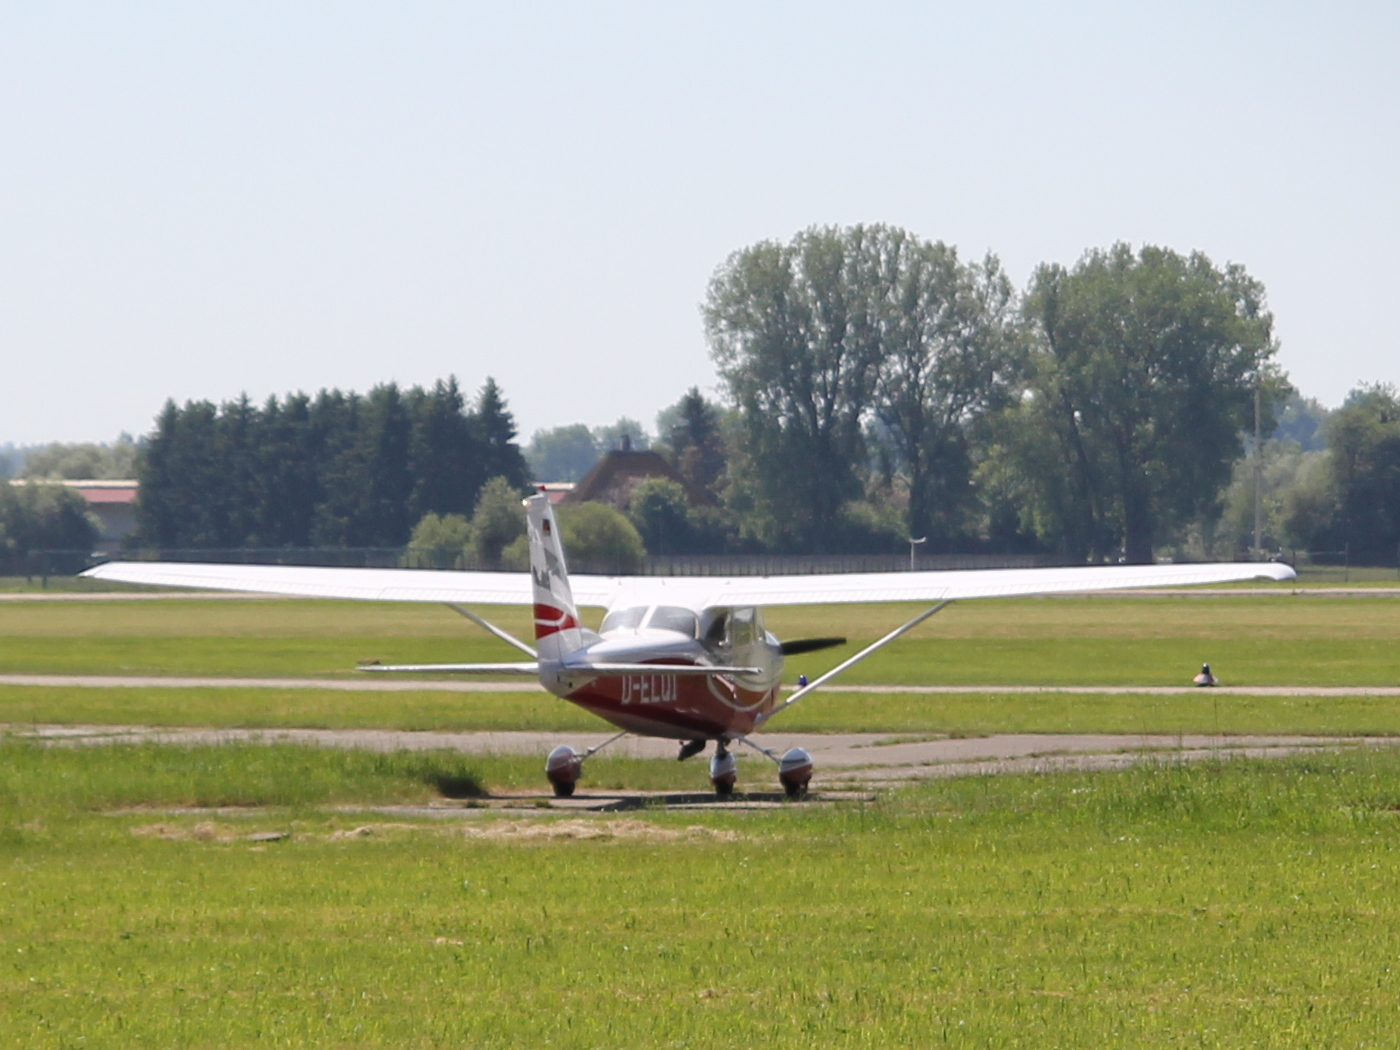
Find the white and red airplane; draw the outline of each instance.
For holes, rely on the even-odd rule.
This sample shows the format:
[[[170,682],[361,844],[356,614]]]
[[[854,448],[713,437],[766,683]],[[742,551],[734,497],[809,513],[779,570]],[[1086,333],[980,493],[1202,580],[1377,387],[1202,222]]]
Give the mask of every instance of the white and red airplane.
[[[1287,564],[1237,563],[751,577],[639,577],[569,576],[556,522],[547,495],[526,498],[531,573],[510,573],[172,563],[110,562],[86,571],[85,576],[133,583],[337,599],[443,603],[531,657],[525,662],[364,667],[364,671],[538,676],[541,686],[619,727],[617,736],[581,754],[561,744],[547,758],[546,774],[558,796],[572,795],[585,759],[626,734],[678,739],[683,760],[717,743],[709,772],[717,795],[727,797],[735,788],[737,769],[730,746],[738,741],[777,762],[780,781],[790,798],[804,795],[813,770],[809,754],[799,747],[779,756],[749,738],[773,717],[956,600],[1227,582],[1262,577],[1279,581],[1296,576]],[[845,643],[842,637],[781,642],[763,627],[764,606],[876,602],[929,602],[926,610],[821,676],[782,698],[783,657]],[[467,609],[466,605],[534,605],[534,648]],[[579,605],[607,608],[598,633],[581,625]]]

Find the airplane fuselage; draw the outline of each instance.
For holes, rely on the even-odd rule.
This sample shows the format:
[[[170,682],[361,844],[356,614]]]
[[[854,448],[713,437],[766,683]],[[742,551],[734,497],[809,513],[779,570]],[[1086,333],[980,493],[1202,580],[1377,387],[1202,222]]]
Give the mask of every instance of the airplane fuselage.
[[[761,726],[778,704],[784,659],[777,639],[765,630],[758,608],[723,608],[692,610],[677,606],[635,606],[610,610],[599,634],[585,633],[583,647],[559,660],[541,664],[541,680],[551,692],[632,733],[681,739],[725,739],[748,734]],[[756,673],[737,675],[682,675],[667,671],[668,666],[743,666]],[[657,669],[647,673],[605,674],[583,671],[571,666],[585,663],[649,665]]]

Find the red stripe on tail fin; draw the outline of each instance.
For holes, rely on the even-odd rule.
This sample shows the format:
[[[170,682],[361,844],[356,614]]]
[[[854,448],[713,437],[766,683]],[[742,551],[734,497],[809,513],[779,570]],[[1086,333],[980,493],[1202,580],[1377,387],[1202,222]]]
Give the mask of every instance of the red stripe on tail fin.
[[[544,638],[560,631],[580,627],[579,621],[567,611],[542,603],[535,603],[534,608],[535,636],[537,640]]]

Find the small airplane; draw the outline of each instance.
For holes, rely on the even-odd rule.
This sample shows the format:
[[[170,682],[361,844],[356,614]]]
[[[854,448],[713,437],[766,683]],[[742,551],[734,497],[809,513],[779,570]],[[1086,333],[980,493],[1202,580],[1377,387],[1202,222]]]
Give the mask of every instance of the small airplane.
[[[1292,567],[1272,562],[746,577],[630,577],[569,575],[557,524],[546,494],[525,499],[531,571],[520,573],[170,563],[110,562],[87,570],[83,576],[133,583],[332,599],[441,602],[530,657],[523,662],[362,666],[371,673],[448,673],[537,676],[542,687],[617,726],[619,733],[582,753],[562,744],[548,755],[545,773],[557,796],[572,796],[586,759],[627,734],[678,739],[680,760],[698,754],[714,741],[709,775],[718,798],[730,797],[738,779],[732,744],[746,745],[774,761],[786,795],[796,800],[806,795],[814,767],[807,750],[794,747],[781,756],[750,738],[771,719],[957,600],[1229,582],[1261,577],[1279,581],[1296,577]],[[922,612],[809,683],[803,675],[795,692],[782,697],[784,658],[846,643],[844,637],[780,641],[764,627],[762,609],[767,606],[915,601],[929,604]],[[533,605],[536,646],[530,646],[469,609],[467,605]],[[607,608],[598,633],[582,626],[579,605]]]

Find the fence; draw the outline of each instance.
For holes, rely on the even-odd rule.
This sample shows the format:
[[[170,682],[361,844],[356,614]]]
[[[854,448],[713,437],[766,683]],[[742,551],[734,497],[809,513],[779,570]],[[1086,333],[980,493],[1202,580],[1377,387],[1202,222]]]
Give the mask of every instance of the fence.
[[[1281,552],[1280,560],[1286,561],[1298,570],[1302,578],[1311,582],[1332,582],[1347,583],[1393,581],[1400,580],[1400,548],[1390,559],[1372,555],[1354,560],[1349,548],[1338,551],[1306,551],[1286,550]]]
[[[239,548],[235,549],[180,549],[120,551],[107,554],[68,550],[35,550],[3,567],[9,574],[42,578],[72,575],[105,560],[193,562],[266,565],[481,570],[488,567],[459,552],[401,548]],[[910,571],[908,555],[884,555],[663,555],[646,557],[637,574],[652,576],[751,576]],[[1065,560],[1047,555],[962,555],[918,555],[914,566],[921,571],[936,570],[1024,568],[1066,564]],[[628,567],[605,559],[574,558],[569,564],[573,572],[608,575],[629,573]]]
[[[71,550],[37,550],[0,559],[0,574],[46,579],[50,576],[72,576],[93,565],[110,560],[197,562],[267,565],[482,570],[488,567],[460,552],[399,548],[321,548],[157,549],[103,552]],[[646,557],[637,574],[652,576],[761,576],[910,571],[910,558],[904,554],[864,555],[751,555],[659,555]],[[1349,550],[1315,551],[1284,549],[1275,558],[1292,565],[1309,581],[1342,583],[1400,581],[1400,549],[1391,559],[1369,557],[1359,565]],[[1053,555],[969,554],[919,555],[913,565],[921,571],[1030,568],[1073,565],[1068,559]],[[598,559],[573,558],[569,565],[574,572],[607,575],[629,573],[625,566]]]
[[[641,574],[660,576],[751,576],[796,575],[910,571],[912,562],[907,554],[878,555],[666,555],[648,556]],[[1064,559],[1053,555],[1005,555],[951,554],[915,556],[913,565],[918,571],[1028,568],[1071,564]]]

